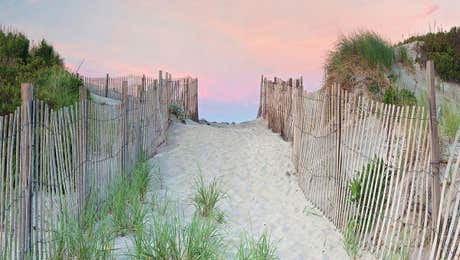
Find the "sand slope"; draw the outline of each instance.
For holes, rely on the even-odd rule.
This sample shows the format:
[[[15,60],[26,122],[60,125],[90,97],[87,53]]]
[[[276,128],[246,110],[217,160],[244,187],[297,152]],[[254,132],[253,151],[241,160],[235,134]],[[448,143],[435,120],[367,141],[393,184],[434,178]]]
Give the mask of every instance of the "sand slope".
[[[153,165],[160,168],[162,190],[167,190],[168,196],[177,202],[186,217],[190,217],[194,209],[190,202],[190,198],[193,191],[193,178],[200,173],[209,181],[212,177],[220,178],[229,197],[221,203],[220,207],[226,214],[226,222],[223,227],[230,258],[238,245],[241,234],[245,231],[257,236],[265,229],[270,232],[273,240],[278,241],[278,252],[281,259],[348,259],[341,238],[331,223],[321,216],[317,215],[298,187],[291,159],[291,145],[267,129],[265,121],[258,120],[250,122],[222,127],[199,125],[195,123],[184,124],[176,123],[171,126],[167,145],[161,148],[158,155],[150,160]]]

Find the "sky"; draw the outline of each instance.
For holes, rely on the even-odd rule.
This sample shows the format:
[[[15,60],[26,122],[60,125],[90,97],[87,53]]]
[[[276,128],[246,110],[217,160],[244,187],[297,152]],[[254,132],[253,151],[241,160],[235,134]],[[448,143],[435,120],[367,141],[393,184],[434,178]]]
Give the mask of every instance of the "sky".
[[[460,0],[324,0],[320,1],[276,0],[257,1],[253,0],[197,0],[191,1],[103,0],[79,1],[57,0],[0,0],[0,24],[12,26],[37,42],[43,38],[53,44],[69,68],[74,69],[82,63],[79,72],[88,76],[140,74],[157,75],[159,69],[172,73],[173,77],[191,76],[199,78],[199,107],[200,117],[212,121],[240,122],[255,119],[258,106],[261,74],[269,77],[294,78],[303,77],[304,89],[312,91],[321,87],[323,76],[323,66],[328,53],[334,46],[339,36],[362,30],[374,30],[394,44],[407,37],[441,28],[446,29],[460,24]]]

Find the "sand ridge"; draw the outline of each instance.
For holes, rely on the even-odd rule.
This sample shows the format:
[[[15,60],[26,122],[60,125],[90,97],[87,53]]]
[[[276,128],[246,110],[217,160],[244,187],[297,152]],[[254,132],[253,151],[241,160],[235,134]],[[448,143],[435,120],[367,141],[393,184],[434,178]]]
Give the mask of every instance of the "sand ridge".
[[[190,121],[186,124],[174,123],[170,128],[167,144],[162,147],[157,155],[149,161],[155,169],[159,166],[163,191],[167,190],[169,198],[176,202],[179,208],[183,211],[186,218],[190,218],[194,209],[190,201],[193,191],[193,179],[200,174],[207,180],[217,177],[221,181],[228,196],[218,205],[226,213],[226,222],[222,228],[226,234],[225,244],[228,246],[229,258],[234,255],[242,233],[246,232],[257,237],[266,229],[271,235],[272,240],[276,241],[280,259],[347,259],[348,257],[343,247],[342,238],[330,222],[316,212],[306,199],[298,186],[291,159],[291,144],[282,140],[280,136],[267,128],[265,121],[257,120],[244,123],[219,127],[198,124]],[[152,174],[158,174],[156,170],[152,170]]]

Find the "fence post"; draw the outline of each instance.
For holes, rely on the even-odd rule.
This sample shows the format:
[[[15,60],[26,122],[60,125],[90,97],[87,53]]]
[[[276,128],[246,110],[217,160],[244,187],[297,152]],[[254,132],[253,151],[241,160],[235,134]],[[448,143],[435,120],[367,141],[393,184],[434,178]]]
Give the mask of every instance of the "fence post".
[[[80,127],[79,131],[80,135],[80,149],[79,147],[80,155],[79,153],[80,159],[79,165],[80,181],[80,185],[79,192],[80,190],[78,205],[78,209],[80,212],[86,200],[87,193],[86,188],[86,184],[87,162],[87,154],[88,156],[87,147],[87,103],[87,91],[84,86],[80,86],[79,90],[80,112]]]
[[[22,104],[21,119],[20,155],[21,196],[21,209],[20,228],[19,232],[20,236],[20,254],[19,252],[20,259],[24,259],[30,251],[31,247],[31,212],[32,214],[31,205],[31,191],[32,151],[31,143],[32,139],[32,110],[33,86],[29,83],[21,83],[21,100]]]
[[[145,76],[143,76],[142,81],[142,85],[138,85],[138,105],[137,103],[138,109],[138,113],[139,117],[137,121],[138,126],[137,130],[138,140],[138,157],[142,154],[143,148],[143,139],[142,128],[144,119],[143,106],[144,108],[143,102],[144,104],[144,92],[145,80]]]
[[[128,139],[128,85],[127,87],[128,83],[125,79],[122,82],[122,95],[121,112],[122,116],[121,133],[122,144],[121,155],[122,173],[124,176],[126,169],[127,171]]]
[[[435,84],[434,69],[434,65],[433,61],[429,60],[426,65],[426,78],[428,86],[428,94],[429,116],[429,122],[431,137],[431,149],[432,159],[431,163],[432,175],[432,223],[433,231],[436,231],[436,221],[438,217],[440,198],[440,183],[439,179],[440,157],[440,152],[438,132],[437,124],[436,107],[436,97]]]
[[[109,81],[109,75],[107,72],[106,76],[105,87],[105,97],[108,97],[108,93]]]
[[[257,115],[257,118],[260,118],[262,115],[263,98],[263,74],[261,77],[260,89],[259,100],[259,107]]]

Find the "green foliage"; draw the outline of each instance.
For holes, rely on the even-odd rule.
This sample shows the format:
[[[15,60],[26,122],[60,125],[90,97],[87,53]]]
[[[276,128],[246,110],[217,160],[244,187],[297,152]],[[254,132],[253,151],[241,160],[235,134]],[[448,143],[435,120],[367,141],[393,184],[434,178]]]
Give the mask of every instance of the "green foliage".
[[[386,104],[398,104],[398,99],[397,94],[398,92],[396,88],[392,87],[389,87],[385,89],[384,93],[383,102]]]
[[[51,67],[38,70],[33,77],[34,87],[34,97],[43,101],[48,104],[51,108],[56,109],[76,103],[79,98],[79,87],[82,83],[81,80],[75,77],[71,74],[58,66]]]
[[[337,44],[336,51],[332,53],[336,61],[345,59],[351,57],[356,57],[360,58],[373,68],[382,67],[390,68],[393,63],[395,62],[394,51],[390,44],[384,40],[376,33],[369,31],[365,31],[342,37]]]
[[[105,221],[101,221],[96,225],[98,218],[98,213],[95,209],[92,203],[87,203],[78,219],[71,215],[69,213],[66,209],[60,215],[53,233],[54,243],[54,247],[52,247],[51,258],[54,259],[108,259],[111,251],[111,242],[113,238],[109,224]]]
[[[402,89],[393,87],[389,87],[385,89],[383,97],[383,101],[385,104],[406,105],[416,105],[417,103],[417,99],[412,91],[406,89]]]
[[[165,210],[164,206],[160,206],[161,210],[152,213],[153,216],[152,225],[145,227],[143,231],[137,232],[134,241],[136,257],[140,259],[211,259],[219,259],[221,255],[221,250],[223,246],[221,235],[215,223],[195,216],[189,224],[183,225],[180,218],[170,209]]]
[[[140,160],[137,164],[134,170],[133,177],[132,186],[135,194],[138,194],[140,201],[144,202],[145,200],[145,195],[147,191],[150,180],[149,167],[148,163],[144,160]]]
[[[197,215],[206,218],[211,218],[215,219],[218,223],[222,223],[224,220],[224,216],[222,212],[217,208],[217,204],[220,200],[226,196],[222,190],[218,182],[215,178],[207,185],[204,180],[203,176],[200,176],[195,179],[195,186],[196,192],[193,197],[192,200],[196,210]]]
[[[460,82],[460,27],[453,27],[448,31],[442,31],[435,33],[429,33],[425,35],[415,36],[404,41],[403,43],[409,43],[415,41],[422,41],[421,49],[425,56],[419,62],[424,63],[428,60],[434,60],[435,69],[439,76],[444,80]]]
[[[176,104],[170,104],[168,107],[168,112],[176,116],[179,120],[183,121],[188,118],[185,112],[182,108],[182,107]]]
[[[78,88],[82,82],[64,69],[62,59],[46,41],[42,40],[39,45],[30,48],[30,42],[22,33],[6,33],[0,30],[0,116],[14,112],[17,106],[21,105],[20,98],[20,83],[30,82],[34,84],[34,97],[43,100],[53,108],[58,108],[72,104],[78,100]]]
[[[368,87],[368,91],[375,96],[380,94],[380,89],[377,83],[376,82],[372,82]]]
[[[356,258],[357,254],[358,254],[359,238],[355,230],[356,225],[356,221],[350,220],[349,220],[343,234],[344,244],[345,249],[348,255],[352,258]]]
[[[109,189],[109,193],[106,202],[106,212],[111,214],[115,232],[119,235],[124,236],[129,232],[134,231],[142,225],[145,214],[139,195],[134,188],[134,186],[131,179],[120,176],[116,179],[114,181]]]
[[[396,48],[396,57],[397,61],[408,66],[413,70],[414,68],[414,63],[412,59],[409,55],[406,47],[405,46],[401,46]]]
[[[374,213],[385,201],[385,194],[383,194],[385,186],[385,177],[387,173],[387,168],[382,158],[376,158],[363,167],[356,175],[354,179],[350,182],[348,186],[350,193],[349,200],[357,206],[361,207],[357,214],[357,219],[363,224],[362,229],[366,228],[370,229],[374,220]]]
[[[452,138],[455,138],[456,133],[460,126],[460,104],[456,103],[452,103],[444,102],[442,104],[441,102],[440,121],[440,127],[443,135],[448,136]]]
[[[184,259],[218,259],[221,254],[220,251],[223,246],[222,238],[217,226],[214,222],[203,219],[199,217],[194,217],[189,225],[186,226],[184,233],[184,239],[185,251],[183,255]]]
[[[239,260],[270,260],[279,259],[276,252],[277,250],[275,243],[272,242],[269,235],[264,231],[260,237],[256,240],[246,235],[240,242],[238,249],[237,254],[235,258]]]

